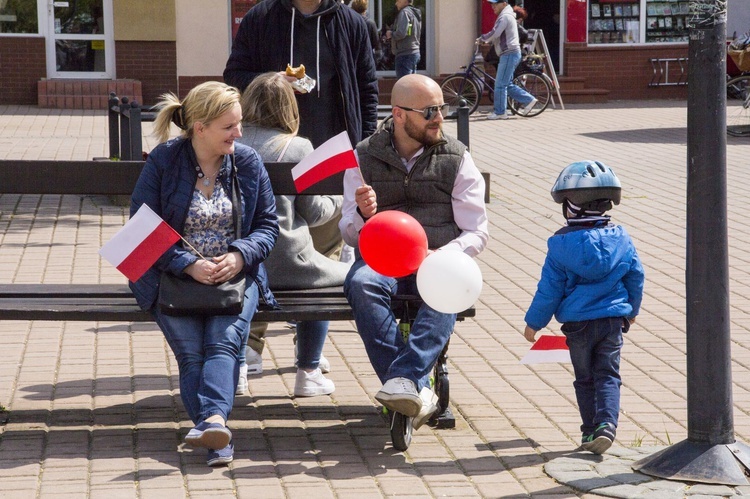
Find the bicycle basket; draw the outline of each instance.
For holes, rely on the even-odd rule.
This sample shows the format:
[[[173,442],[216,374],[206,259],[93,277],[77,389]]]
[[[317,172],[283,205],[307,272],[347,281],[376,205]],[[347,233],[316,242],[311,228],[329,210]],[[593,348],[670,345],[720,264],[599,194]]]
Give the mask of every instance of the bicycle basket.
[[[746,47],[745,49],[741,50],[737,50],[729,48],[727,52],[730,56],[739,70],[745,72],[750,71],[750,47]]]

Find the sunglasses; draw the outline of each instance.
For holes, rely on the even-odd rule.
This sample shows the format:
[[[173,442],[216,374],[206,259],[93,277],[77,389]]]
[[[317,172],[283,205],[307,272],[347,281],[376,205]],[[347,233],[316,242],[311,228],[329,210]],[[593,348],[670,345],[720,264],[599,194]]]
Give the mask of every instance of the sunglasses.
[[[439,111],[444,118],[447,115],[451,104],[443,104],[441,105],[432,106],[422,109],[416,109],[398,105],[393,106],[408,111],[422,113],[423,118],[428,121],[434,118]]]

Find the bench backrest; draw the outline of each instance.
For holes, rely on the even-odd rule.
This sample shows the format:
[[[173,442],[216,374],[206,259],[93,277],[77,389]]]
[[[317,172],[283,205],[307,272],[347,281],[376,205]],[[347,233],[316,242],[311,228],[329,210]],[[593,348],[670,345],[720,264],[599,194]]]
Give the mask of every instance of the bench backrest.
[[[0,160],[0,194],[61,194],[104,195],[131,195],[144,164],[143,161],[104,161],[5,160]],[[266,163],[274,194],[285,195],[297,194],[290,171],[296,163]],[[305,190],[303,194],[307,195],[322,194],[334,195],[343,193],[343,172],[327,178]],[[489,202],[489,174],[483,174],[485,178],[485,202]]]

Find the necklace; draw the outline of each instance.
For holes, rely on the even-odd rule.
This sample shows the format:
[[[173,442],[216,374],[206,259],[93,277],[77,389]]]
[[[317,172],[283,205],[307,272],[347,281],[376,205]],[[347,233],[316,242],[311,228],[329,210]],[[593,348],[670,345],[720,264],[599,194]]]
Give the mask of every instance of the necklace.
[[[197,173],[198,178],[202,180],[202,184],[207,187],[211,185],[211,178],[216,176],[218,174],[219,170],[218,170],[211,176],[207,176],[203,171],[200,165],[196,164],[195,169]]]

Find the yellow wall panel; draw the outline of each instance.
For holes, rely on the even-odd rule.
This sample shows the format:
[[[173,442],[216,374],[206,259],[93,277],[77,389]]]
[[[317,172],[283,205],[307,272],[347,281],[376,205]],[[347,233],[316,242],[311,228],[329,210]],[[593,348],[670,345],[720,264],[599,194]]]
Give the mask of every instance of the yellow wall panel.
[[[116,41],[176,41],[176,25],[175,0],[113,0],[114,36]]]

